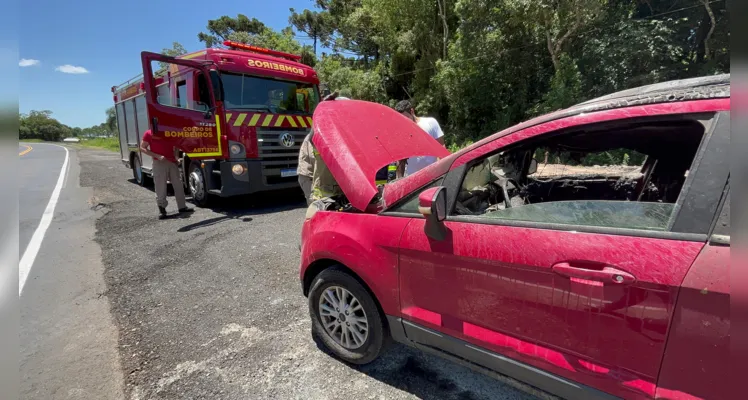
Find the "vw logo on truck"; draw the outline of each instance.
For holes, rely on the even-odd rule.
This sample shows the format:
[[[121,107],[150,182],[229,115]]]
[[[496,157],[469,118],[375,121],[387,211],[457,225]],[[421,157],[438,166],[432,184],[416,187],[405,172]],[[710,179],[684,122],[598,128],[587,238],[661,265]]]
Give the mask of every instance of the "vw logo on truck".
[[[292,134],[288,132],[286,132],[280,135],[280,142],[282,146],[290,148],[291,147],[296,143]]]

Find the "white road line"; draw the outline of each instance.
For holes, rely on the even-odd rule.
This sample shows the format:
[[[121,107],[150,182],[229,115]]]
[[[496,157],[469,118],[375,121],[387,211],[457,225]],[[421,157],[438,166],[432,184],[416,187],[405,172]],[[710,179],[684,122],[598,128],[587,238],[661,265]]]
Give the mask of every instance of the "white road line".
[[[55,187],[48,203],[45,209],[40,222],[25,250],[19,264],[19,296],[21,295],[27,279],[43,240],[45,234],[52,221],[54,215],[54,211],[65,179],[69,158],[69,153],[67,148],[62,146],[56,146],[65,149],[65,158]]]

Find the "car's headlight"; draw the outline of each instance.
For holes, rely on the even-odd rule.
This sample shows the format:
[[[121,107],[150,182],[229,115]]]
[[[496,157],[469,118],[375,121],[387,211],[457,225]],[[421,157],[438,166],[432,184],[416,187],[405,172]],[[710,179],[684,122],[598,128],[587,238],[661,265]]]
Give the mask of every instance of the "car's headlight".
[[[307,209],[305,218],[307,220],[311,219],[315,215],[318,210],[319,212],[319,208],[316,203],[317,202],[312,202]]]

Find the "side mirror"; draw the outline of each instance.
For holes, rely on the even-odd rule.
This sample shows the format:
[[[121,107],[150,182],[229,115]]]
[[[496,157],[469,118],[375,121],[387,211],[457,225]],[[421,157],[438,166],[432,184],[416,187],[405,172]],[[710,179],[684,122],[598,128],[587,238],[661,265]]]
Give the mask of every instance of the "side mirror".
[[[446,201],[446,188],[441,186],[428,189],[423,192],[419,195],[419,211],[426,219],[434,221],[443,221],[446,217],[447,208]]]
[[[204,119],[209,120],[211,120],[213,117],[213,112],[215,108],[213,107],[209,107],[204,113]]]
[[[537,172],[537,169],[538,165],[537,161],[533,158],[530,163],[527,175],[531,175]]]

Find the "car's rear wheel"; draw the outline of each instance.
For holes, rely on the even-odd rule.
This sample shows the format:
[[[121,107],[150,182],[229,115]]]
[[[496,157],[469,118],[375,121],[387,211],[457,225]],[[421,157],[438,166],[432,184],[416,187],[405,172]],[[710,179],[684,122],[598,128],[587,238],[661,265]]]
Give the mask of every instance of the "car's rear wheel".
[[[365,288],[351,275],[338,268],[330,268],[320,273],[315,279],[309,294],[309,308],[312,321],[312,334],[332,353],[344,361],[359,365],[366,364],[376,359],[384,347],[387,337],[382,318],[375,301]]]

